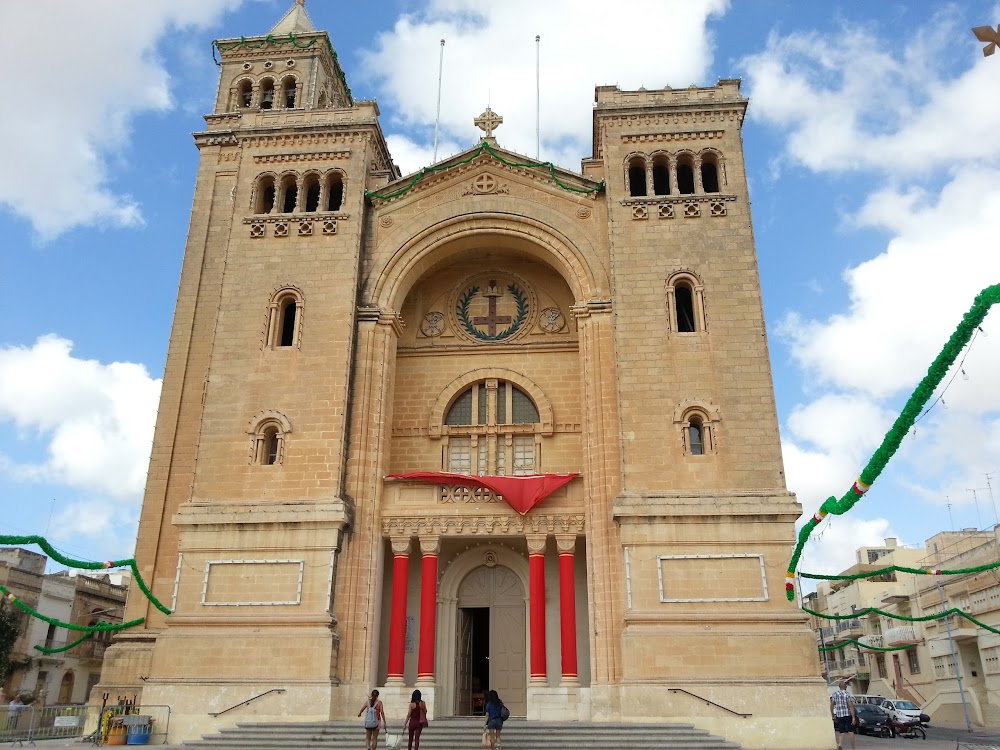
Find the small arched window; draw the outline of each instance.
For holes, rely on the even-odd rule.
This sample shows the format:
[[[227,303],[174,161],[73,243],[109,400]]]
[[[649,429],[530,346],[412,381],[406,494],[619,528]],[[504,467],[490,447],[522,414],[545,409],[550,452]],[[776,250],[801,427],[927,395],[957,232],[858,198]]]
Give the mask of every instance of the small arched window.
[[[669,163],[667,157],[663,155],[659,155],[654,158],[652,170],[653,182],[653,191],[654,195],[670,195]]]
[[[246,108],[250,107],[252,103],[253,90],[252,81],[244,79],[238,84],[238,106],[241,108]]]
[[[717,453],[717,431],[720,421],[718,410],[710,404],[689,401],[677,407],[674,417],[675,426],[679,429],[683,455],[691,456],[704,456]]]
[[[274,108],[274,98],[275,94],[274,87],[274,79],[266,78],[261,81],[260,90],[260,108],[265,110]]]
[[[297,180],[295,175],[287,175],[282,178],[280,185],[280,213],[293,213],[296,207],[298,198],[298,193]]]
[[[319,176],[315,174],[310,174],[305,177],[303,189],[305,197],[305,212],[316,212],[319,208],[321,189]]]
[[[333,212],[340,211],[343,205],[344,191],[343,176],[338,172],[331,172],[326,179],[326,188],[327,190],[325,210]]]
[[[704,289],[700,280],[691,271],[679,271],[671,276],[667,281],[666,291],[667,295],[667,309],[669,320],[669,330],[679,333],[694,333],[706,331],[706,318],[704,304]]]
[[[679,194],[695,194],[695,187],[693,161],[691,155],[681,155],[677,161],[677,185]]]
[[[691,416],[688,427],[688,450],[691,455],[704,455],[704,439],[705,435],[703,422],[701,418],[697,416]]]
[[[325,91],[321,92],[318,101],[318,105],[317,103],[318,108],[326,108],[328,105],[328,100],[327,95]]]
[[[270,175],[265,175],[259,179],[256,192],[256,196],[254,209],[254,213],[259,214],[266,214],[270,213],[274,210],[276,194],[275,181],[274,177]]]
[[[274,412],[266,412],[254,419],[252,430],[250,430],[251,440],[250,463],[261,466],[270,466],[279,465],[284,463],[287,438],[291,431],[291,427],[284,415]]]
[[[716,193],[720,192],[720,187],[718,163],[717,157],[713,154],[709,153],[702,156],[701,167],[702,186],[705,193]]]
[[[299,343],[303,305],[301,292],[294,288],[286,288],[278,291],[272,298],[269,308],[268,340],[271,348],[298,347]]]
[[[628,179],[629,195],[633,197],[639,197],[648,195],[648,190],[646,182],[646,164],[644,158],[637,156],[631,159],[628,164]]]
[[[296,104],[297,88],[297,83],[294,76],[287,76],[281,81],[282,97],[282,105],[286,108],[295,108]]]
[[[444,425],[448,426],[448,442],[445,457],[445,470],[457,473],[485,475],[524,475],[538,472],[540,445],[536,433],[541,426],[538,407],[527,393],[509,381],[489,379],[469,386],[455,397],[445,414]]]

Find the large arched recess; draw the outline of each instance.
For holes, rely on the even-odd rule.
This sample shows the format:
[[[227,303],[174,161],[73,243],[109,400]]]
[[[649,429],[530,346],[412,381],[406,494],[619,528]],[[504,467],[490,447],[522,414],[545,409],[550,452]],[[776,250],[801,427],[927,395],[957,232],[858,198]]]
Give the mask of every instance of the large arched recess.
[[[610,298],[610,287],[604,264],[598,259],[597,250],[581,230],[574,241],[551,225],[532,217],[517,213],[476,211],[458,214],[421,228],[414,227],[412,221],[379,244],[385,247],[399,241],[398,247],[380,268],[374,269],[365,296],[367,302],[383,309],[399,310],[412,286],[430,270],[468,251],[482,247],[485,239],[494,248],[522,253],[551,267],[564,278],[578,302]]]

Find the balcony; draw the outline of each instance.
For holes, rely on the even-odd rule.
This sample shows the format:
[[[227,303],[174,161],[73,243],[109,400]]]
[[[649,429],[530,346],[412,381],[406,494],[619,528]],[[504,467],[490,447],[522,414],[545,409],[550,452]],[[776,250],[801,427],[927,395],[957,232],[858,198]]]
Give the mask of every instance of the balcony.
[[[859,619],[852,619],[850,620],[841,620],[836,623],[837,635],[838,638],[855,638],[863,634],[861,622]]]
[[[890,628],[884,632],[884,642],[887,647],[919,643],[922,640],[916,634],[912,625],[904,625]]]
[[[880,635],[867,635],[858,639],[862,647],[884,648],[884,640],[883,636],[879,634]]]

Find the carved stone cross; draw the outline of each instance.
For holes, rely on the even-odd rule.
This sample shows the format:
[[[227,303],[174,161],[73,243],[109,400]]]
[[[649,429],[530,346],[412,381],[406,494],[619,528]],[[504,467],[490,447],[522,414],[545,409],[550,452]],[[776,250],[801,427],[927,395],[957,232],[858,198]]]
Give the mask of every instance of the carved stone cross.
[[[495,129],[503,122],[503,117],[492,111],[491,107],[487,107],[485,111],[473,121],[475,125],[485,132],[485,138],[491,138]]]
[[[481,295],[488,298],[488,316],[476,316],[472,319],[473,325],[487,325],[489,329],[488,334],[491,338],[497,336],[497,324],[509,325],[514,320],[509,316],[501,316],[497,314],[497,299],[504,294],[497,286],[496,282],[491,280],[488,289]]]

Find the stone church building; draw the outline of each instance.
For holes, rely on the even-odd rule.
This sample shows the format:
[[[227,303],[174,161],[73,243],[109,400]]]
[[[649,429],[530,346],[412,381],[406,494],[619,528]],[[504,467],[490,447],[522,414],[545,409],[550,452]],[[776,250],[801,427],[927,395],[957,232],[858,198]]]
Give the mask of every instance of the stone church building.
[[[603,722],[689,722],[755,749],[832,747],[829,710],[806,617],[785,599],[783,576],[801,507],[785,486],[741,140],[746,102],[735,79],[702,88],[627,91],[599,85],[593,110],[593,152],[575,173],[504,149],[500,118],[488,109],[477,120],[485,135],[467,151],[406,176],[392,162],[374,101],[354,101],[326,31],[316,31],[299,1],[269,34],[218,41],[221,77],[214,111],[194,138],[200,161],[136,551],[140,571],[170,616],[134,594],[125,619],[147,618],[110,647],[98,692],[138,694],[142,703],[171,705],[171,742],[241,721],[353,719],[369,690],[379,688],[391,721],[401,723],[411,690],[421,688],[435,718],[481,713],[483,690],[496,689],[516,717]]]

